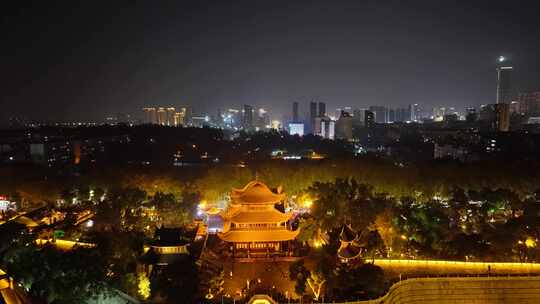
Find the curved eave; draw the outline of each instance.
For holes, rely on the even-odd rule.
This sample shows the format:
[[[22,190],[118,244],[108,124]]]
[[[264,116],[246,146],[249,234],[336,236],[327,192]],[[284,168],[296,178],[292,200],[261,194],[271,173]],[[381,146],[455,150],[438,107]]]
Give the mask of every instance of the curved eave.
[[[271,223],[281,223],[286,222],[294,215],[291,213],[283,213],[274,209],[270,211],[252,212],[239,212],[230,217],[226,218],[225,219],[231,222],[239,224],[250,223],[262,223],[266,224]]]
[[[250,242],[268,242],[287,241],[295,239],[298,234],[299,234],[299,230],[294,231],[286,230],[274,230],[252,231],[241,231],[233,230],[223,233],[218,233],[218,237],[222,240],[228,242],[239,242],[243,243]]]

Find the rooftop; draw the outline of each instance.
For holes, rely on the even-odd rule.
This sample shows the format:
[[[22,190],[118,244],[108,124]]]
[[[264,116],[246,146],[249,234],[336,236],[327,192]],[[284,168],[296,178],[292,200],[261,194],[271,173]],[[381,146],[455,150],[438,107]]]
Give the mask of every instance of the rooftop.
[[[285,199],[285,193],[276,193],[271,190],[268,186],[263,183],[259,181],[250,181],[244,188],[240,189],[233,189],[231,193],[231,197],[234,202],[241,204],[274,204]]]
[[[238,231],[234,230],[223,233],[218,233],[218,236],[223,240],[229,242],[272,242],[292,240],[298,235],[299,231],[300,230],[292,231],[284,229],[282,230],[272,230],[250,231]]]

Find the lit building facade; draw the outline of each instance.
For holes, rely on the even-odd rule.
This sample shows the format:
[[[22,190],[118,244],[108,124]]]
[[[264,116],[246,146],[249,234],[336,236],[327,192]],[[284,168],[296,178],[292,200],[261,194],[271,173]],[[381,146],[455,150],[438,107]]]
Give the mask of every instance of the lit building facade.
[[[290,256],[292,249],[291,241],[295,239],[299,232],[298,230],[294,231],[289,228],[289,221],[293,215],[292,213],[284,213],[276,209],[275,205],[285,200],[286,195],[278,189],[277,193],[271,190],[263,183],[258,181],[252,181],[241,189],[233,189],[231,193],[231,201],[229,207],[221,215],[223,222],[223,231],[217,234],[220,239],[230,244],[233,256],[262,257],[286,254]]]
[[[296,135],[303,136],[304,134],[304,123],[289,123],[289,134],[292,135]]]

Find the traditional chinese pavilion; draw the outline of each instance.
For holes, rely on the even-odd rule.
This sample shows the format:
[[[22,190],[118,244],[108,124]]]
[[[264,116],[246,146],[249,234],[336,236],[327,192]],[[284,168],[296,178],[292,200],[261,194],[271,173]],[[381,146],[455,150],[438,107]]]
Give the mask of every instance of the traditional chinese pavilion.
[[[340,246],[337,252],[337,254],[341,261],[346,263],[359,258],[361,254],[363,249],[359,243],[360,238],[357,232],[353,230],[350,225],[343,225],[339,236],[340,240]]]
[[[291,250],[291,241],[295,239],[299,232],[291,230],[289,226],[289,221],[292,217],[292,213],[285,213],[276,209],[276,205],[283,201],[287,195],[279,190],[275,192],[269,189],[264,183],[257,181],[252,181],[241,189],[233,189],[231,193],[231,201],[228,209],[220,214],[223,219],[223,231],[217,234],[220,239],[230,244],[234,257],[239,255],[248,257],[265,256],[271,256],[283,254],[290,254]]]

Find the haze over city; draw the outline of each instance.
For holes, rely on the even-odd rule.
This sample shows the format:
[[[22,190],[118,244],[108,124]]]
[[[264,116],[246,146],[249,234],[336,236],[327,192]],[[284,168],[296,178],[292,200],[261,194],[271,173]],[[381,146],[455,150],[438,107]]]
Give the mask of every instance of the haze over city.
[[[373,1],[244,1],[118,1],[35,1],[12,3],[0,9],[0,103],[0,304],[279,304],[406,304],[540,304],[540,13],[538,1]]]
[[[214,114],[217,108],[240,108],[243,103],[268,108],[280,119],[290,113],[290,102],[323,101],[332,109],[337,107],[400,106],[417,103],[426,107],[447,106],[460,108],[495,102],[496,58],[502,54],[510,58],[514,66],[513,87],[514,92],[537,90],[540,76],[539,44],[540,28],[535,1],[463,1],[451,2],[417,1],[412,2],[388,1],[296,1],[292,2],[248,1],[190,1],[109,3],[104,7],[94,2],[78,3],[61,1],[20,3],[4,6],[1,19],[4,47],[1,52],[2,78],[1,102],[3,118],[15,116],[36,120],[101,121],[108,115],[120,112],[142,117],[141,108],[147,106],[192,106],[194,111]]]

